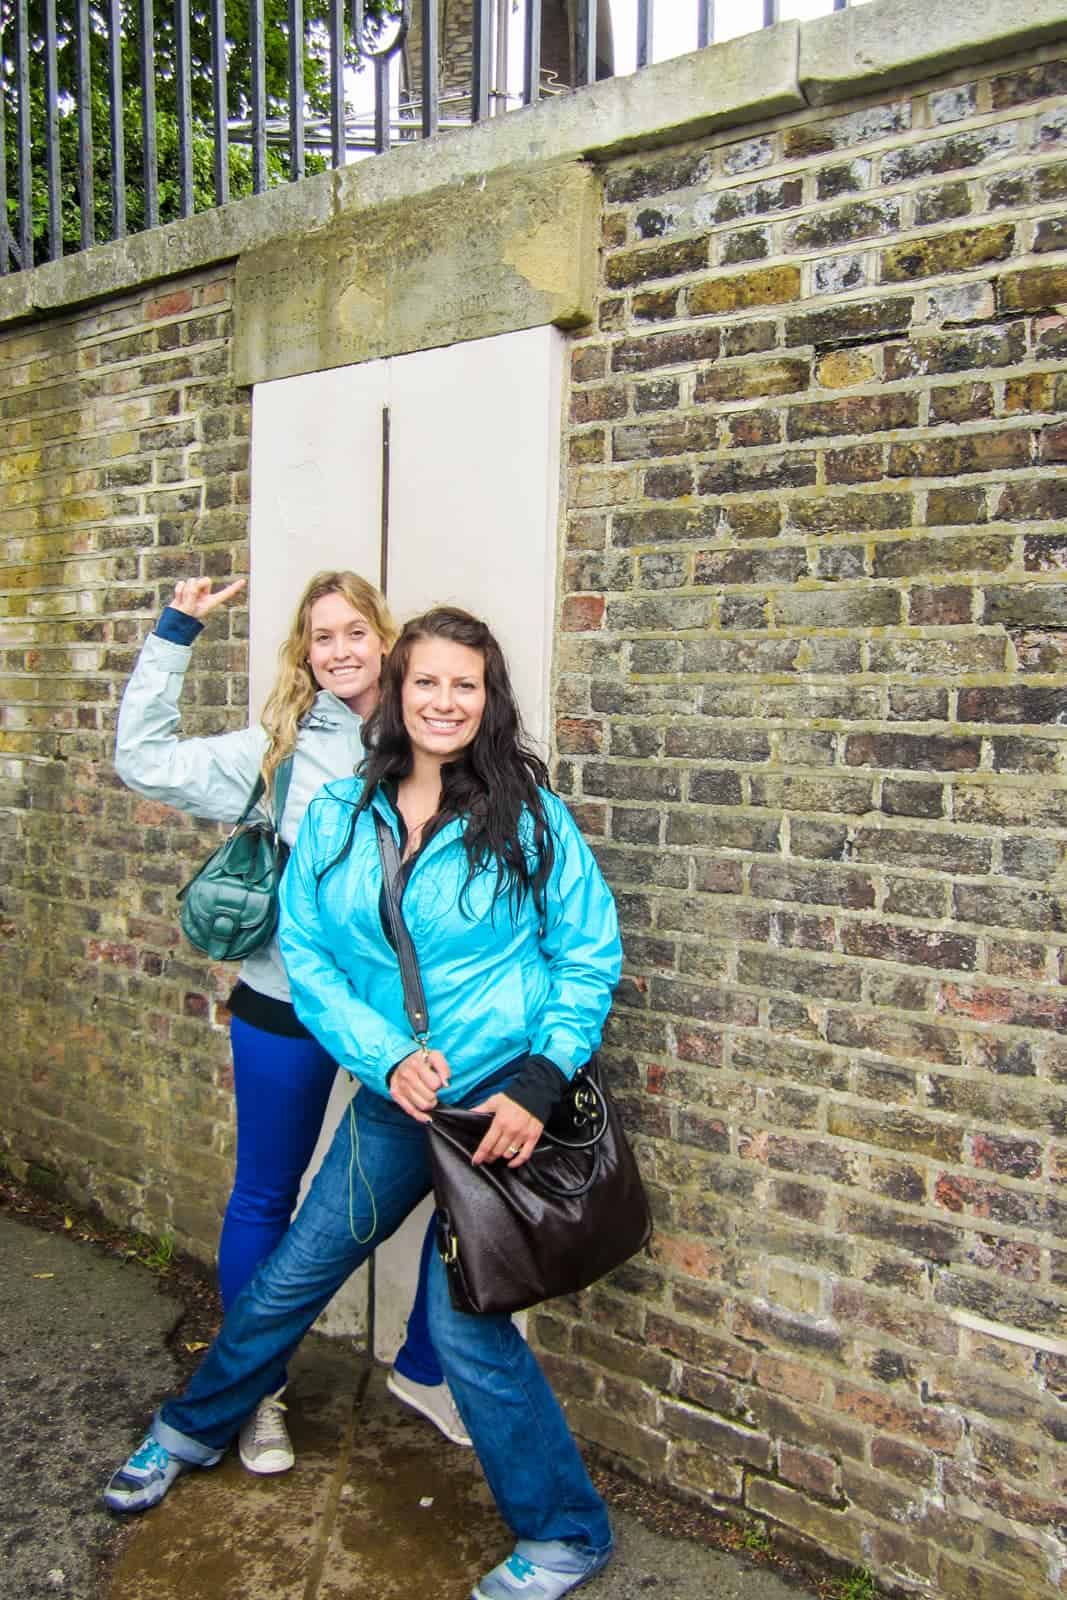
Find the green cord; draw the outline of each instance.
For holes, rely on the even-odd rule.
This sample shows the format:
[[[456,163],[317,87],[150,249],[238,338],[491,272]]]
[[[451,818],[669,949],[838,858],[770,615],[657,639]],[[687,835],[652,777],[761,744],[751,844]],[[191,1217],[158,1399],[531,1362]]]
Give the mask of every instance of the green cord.
[[[348,1201],[350,1234],[357,1244],[367,1244],[373,1238],[377,1227],[377,1213],[375,1196],[360,1162],[358,1128],[355,1117],[354,1095],[348,1104],[348,1114],[350,1122],[350,1154],[348,1180]],[[365,1186],[370,1197],[371,1209],[371,1222],[368,1234],[361,1238],[356,1231],[354,1217],[354,1170],[357,1171]]]

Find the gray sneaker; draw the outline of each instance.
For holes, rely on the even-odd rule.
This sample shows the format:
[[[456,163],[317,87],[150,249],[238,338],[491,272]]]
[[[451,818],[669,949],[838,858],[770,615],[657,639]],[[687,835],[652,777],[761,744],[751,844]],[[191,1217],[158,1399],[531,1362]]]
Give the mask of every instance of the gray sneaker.
[[[275,1395],[265,1397],[241,1427],[239,1437],[239,1452],[242,1463],[249,1472],[259,1475],[269,1475],[287,1471],[294,1466],[295,1456],[284,1418],[285,1406],[279,1397],[280,1391]]]
[[[472,1442],[459,1414],[447,1383],[427,1385],[416,1382],[393,1369],[387,1378],[387,1387],[393,1395],[429,1420],[454,1444],[470,1448]]]

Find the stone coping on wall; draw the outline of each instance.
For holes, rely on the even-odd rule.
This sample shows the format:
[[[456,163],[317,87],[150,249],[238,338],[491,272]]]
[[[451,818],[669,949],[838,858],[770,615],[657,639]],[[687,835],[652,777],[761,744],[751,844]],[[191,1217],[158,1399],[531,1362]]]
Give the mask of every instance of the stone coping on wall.
[[[599,184],[591,167],[572,161],[562,166],[488,175],[395,202],[360,208],[322,228],[247,252],[238,261],[236,277],[234,375],[238,384],[247,385],[546,325],[577,327],[591,320],[595,299]]]
[[[872,4],[800,24],[792,21],[672,59],[432,141],[397,146],[389,154],[327,173],[0,279],[0,325],[65,309],[225,260],[383,204],[392,204],[484,174],[549,165],[642,149],[862,95],[962,66],[1029,49],[1067,34],[1067,0],[983,0],[981,7],[968,0],[872,0]]]

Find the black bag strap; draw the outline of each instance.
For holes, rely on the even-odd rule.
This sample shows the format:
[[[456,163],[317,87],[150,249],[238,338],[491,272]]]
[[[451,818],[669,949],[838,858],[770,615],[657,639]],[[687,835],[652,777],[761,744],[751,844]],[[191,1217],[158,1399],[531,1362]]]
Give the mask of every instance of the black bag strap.
[[[427,1007],[417,957],[401,911],[400,894],[401,863],[395,838],[386,820],[372,806],[372,811],[382,869],[387,916],[399,962],[404,996],[405,1011],[415,1039],[425,1049],[429,1036]]]

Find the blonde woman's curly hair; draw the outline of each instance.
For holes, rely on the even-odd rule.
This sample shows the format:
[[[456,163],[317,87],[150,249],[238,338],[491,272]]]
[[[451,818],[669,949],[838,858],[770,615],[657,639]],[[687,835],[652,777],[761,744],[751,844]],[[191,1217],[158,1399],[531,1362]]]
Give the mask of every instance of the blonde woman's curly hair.
[[[317,601],[332,594],[339,594],[365,619],[382,640],[387,653],[396,640],[398,628],[381,593],[358,574],[345,570],[318,572],[310,581],[302,594],[289,632],[279,651],[279,671],[261,716],[269,741],[261,768],[269,792],[274,772],[281,761],[294,750],[300,721],[311,708],[319,688],[308,662],[311,634],[311,611]]]

